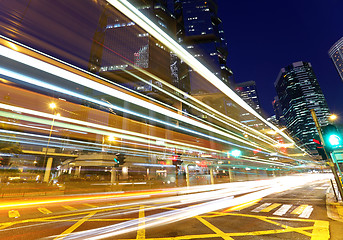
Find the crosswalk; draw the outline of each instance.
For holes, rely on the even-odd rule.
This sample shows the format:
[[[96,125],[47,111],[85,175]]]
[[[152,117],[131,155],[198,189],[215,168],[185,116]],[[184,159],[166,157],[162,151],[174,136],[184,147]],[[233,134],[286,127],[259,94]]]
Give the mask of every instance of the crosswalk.
[[[270,213],[275,216],[284,216],[286,215],[291,217],[308,218],[310,217],[313,211],[313,206],[305,204],[301,205],[286,204],[278,203],[270,203],[266,202],[268,203],[263,203],[258,206],[248,210],[253,213]],[[247,210],[250,206],[245,207],[247,208],[242,207],[236,210],[236,209],[233,211],[239,211],[244,209]]]
[[[290,217],[306,218],[310,217],[313,211],[313,206],[305,204],[301,205],[286,204],[278,203],[272,203],[268,202],[266,203],[262,203],[257,206],[257,202],[255,202],[250,204],[246,204],[226,210],[223,212],[232,211],[236,211],[247,210],[253,213],[258,213],[262,214],[269,213],[275,216],[284,216],[286,215]],[[75,211],[84,209],[85,207],[90,208],[95,208],[99,207],[93,204],[85,203],[78,206],[73,206],[65,205],[59,206],[66,211]],[[21,213],[17,210],[9,210],[7,216],[8,218],[13,219],[21,217]],[[51,214],[54,212],[61,212],[59,211],[54,211],[54,210],[42,207],[36,209],[42,214],[46,215]],[[342,214],[343,216],[343,210],[341,210]]]

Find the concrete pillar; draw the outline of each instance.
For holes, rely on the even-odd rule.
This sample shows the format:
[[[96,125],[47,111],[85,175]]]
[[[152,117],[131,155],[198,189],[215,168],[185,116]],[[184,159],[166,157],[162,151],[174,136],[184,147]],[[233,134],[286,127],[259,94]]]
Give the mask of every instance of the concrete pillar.
[[[45,182],[49,182],[51,169],[52,163],[53,162],[53,158],[51,157],[49,157],[47,162],[45,170],[44,179],[43,181]]]
[[[112,167],[111,172],[111,184],[113,185],[115,183],[116,179],[116,168],[114,167]]]
[[[210,171],[210,177],[211,183],[213,186],[214,182],[213,169],[211,166]]]
[[[233,173],[231,168],[228,169],[229,175],[229,181],[232,182],[233,182]]]
[[[189,172],[188,165],[189,164],[185,165],[186,179],[186,184],[188,188],[190,185]]]
[[[81,173],[81,166],[77,167],[76,166],[75,175],[75,176],[80,177]]]

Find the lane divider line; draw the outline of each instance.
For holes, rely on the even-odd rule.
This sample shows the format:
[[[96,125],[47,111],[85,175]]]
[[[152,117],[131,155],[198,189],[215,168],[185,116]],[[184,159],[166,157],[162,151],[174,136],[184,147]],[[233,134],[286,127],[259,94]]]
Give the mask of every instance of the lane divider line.
[[[136,239],[145,239],[145,215],[144,206],[140,206],[139,213],[139,221],[137,233]]]

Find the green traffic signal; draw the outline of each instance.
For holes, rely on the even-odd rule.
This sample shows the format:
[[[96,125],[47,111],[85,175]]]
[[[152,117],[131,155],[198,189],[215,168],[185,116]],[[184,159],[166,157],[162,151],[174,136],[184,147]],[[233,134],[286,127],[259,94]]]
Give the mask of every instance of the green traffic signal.
[[[234,157],[236,158],[240,156],[241,155],[241,151],[236,149],[232,151],[231,152],[230,154]]]
[[[342,137],[341,135],[335,126],[331,124],[327,125],[328,126],[323,127],[323,135],[325,146],[328,151],[333,151],[334,149],[341,148],[343,145]]]
[[[341,138],[337,135],[333,134],[334,135],[330,135],[328,140],[331,146],[339,146],[341,142]]]

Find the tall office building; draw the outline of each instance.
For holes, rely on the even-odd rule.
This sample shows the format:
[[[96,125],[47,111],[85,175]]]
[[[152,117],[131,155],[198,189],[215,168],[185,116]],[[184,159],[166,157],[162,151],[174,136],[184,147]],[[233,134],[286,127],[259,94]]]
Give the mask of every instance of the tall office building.
[[[231,78],[232,72],[227,65],[227,58],[228,54],[227,43],[224,36],[224,32],[222,28],[222,22],[217,15],[217,5],[216,0],[210,0],[206,1],[202,0],[175,0],[174,11],[177,21],[177,36],[178,42],[182,45],[196,58],[205,65],[220,79],[229,86],[231,86]],[[209,93],[219,91],[197,74],[195,70],[189,69],[187,74],[189,76],[180,76],[185,78],[188,77],[190,82],[190,93],[209,92]]]
[[[152,85],[161,85],[158,81],[150,79],[142,81],[138,78],[146,78],[145,74],[139,70],[143,69],[183,90],[187,87],[179,83],[179,70],[178,66],[179,59],[172,53],[160,42],[132,21],[107,4],[103,4],[103,10],[98,22],[98,27],[94,35],[89,64],[89,70],[107,78],[112,81],[123,84],[123,85],[172,104],[170,99],[165,99],[164,95],[156,90]],[[136,0],[132,2],[134,6],[151,20],[164,31],[172,35],[176,36],[176,22],[174,17],[167,8],[165,0]]]
[[[343,37],[335,43],[330,49],[328,53],[334,64],[343,82]]]
[[[315,144],[313,140],[318,134],[309,109],[314,109],[321,125],[324,126],[328,124],[329,110],[326,101],[310,63],[299,61],[301,62],[296,62],[284,68],[282,68],[275,82],[275,87],[286,126],[289,132],[301,146],[306,148],[314,154],[317,154]]]
[[[285,123],[283,114],[282,109],[279,98],[280,97],[276,96],[275,95],[274,100],[272,103],[273,109],[274,110],[276,123],[279,127],[287,125]]]
[[[256,111],[260,114],[261,114],[260,103],[259,99],[256,85],[255,81],[249,81],[245,82],[236,84],[236,91],[247,104],[248,104]]]
[[[255,81],[248,81],[242,83],[236,84],[236,91],[245,102],[257,112],[260,114],[262,114],[256,85]],[[244,112],[240,114],[240,121],[245,124],[256,129],[260,130],[263,126],[263,125],[260,120],[259,120],[254,116],[250,113],[245,111]]]

